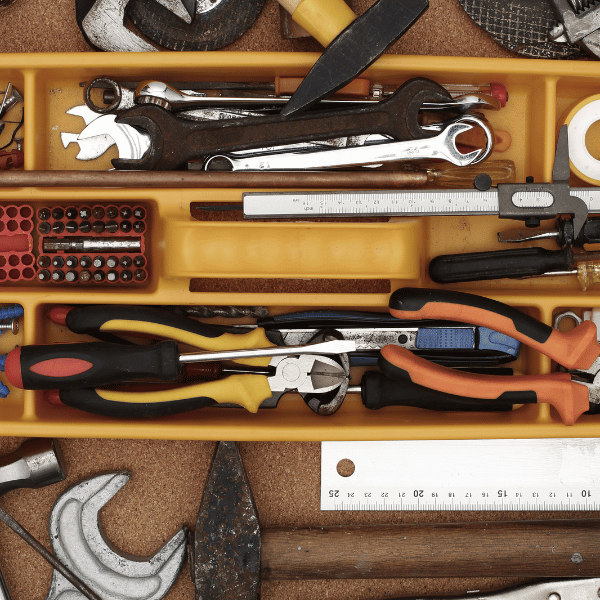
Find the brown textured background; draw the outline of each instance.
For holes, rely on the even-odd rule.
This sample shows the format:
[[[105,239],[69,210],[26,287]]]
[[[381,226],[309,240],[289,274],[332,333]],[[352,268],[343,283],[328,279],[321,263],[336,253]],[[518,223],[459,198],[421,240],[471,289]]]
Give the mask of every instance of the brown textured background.
[[[130,469],[133,474],[132,480],[102,512],[102,524],[109,539],[122,550],[136,555],[153,554],[183,523],[193,528],[214,444],[198,442],[64,439],[59,441],[65,455],[68,473],[68,481],[40,490],[13,491],[1,499],[2,506],[48,546],[47,519],[54,499],[67,486],[86,476],[117,469]],[[588,517],[589,513],[567,514],[483,513],[319,512],[319,443],[242,443],[240,447],[254,493],[263,527],[317,527],[321,525],[514,519],[531,518]],[[11,8],[0,13],[0,52],[40,52],[91,51],[76,26],[74,0],[18,0]],[[295,600],[319,597],[331,600],[371,600],[411,595],[444,595],[476,589],[490,589],[517,582],[509,579],[436,579],[432,579],[302,582],[267,582],[262,585],[262,600]],[[456,0],[430,0],[430,9],[391,51],[404,54],[505,57],[511,56],[479,30],[461,10]],[[44,598],[51,578],[51,568],[16,536],[0,524],[0,564],[14,600]],[[279,11],[276,0],[267,0],[264,10],[252,29],[228,49],[235,50],[278,51],[319,51],[318,43],[310,40],[282,41],[279,34]],[[172,600],[193,599],[193,588],[187,566],[168,597]],[[13,451],[21,441],[17,438],[0,438],[0,455]],[[356,0],[357,12],[363,12],[374,0]]]

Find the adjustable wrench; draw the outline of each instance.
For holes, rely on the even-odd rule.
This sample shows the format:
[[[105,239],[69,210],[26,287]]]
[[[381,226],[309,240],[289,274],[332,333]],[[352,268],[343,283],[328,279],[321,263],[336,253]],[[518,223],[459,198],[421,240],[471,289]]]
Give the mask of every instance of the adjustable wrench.
[[[230,166],[232,171],[277,170],[317,169],[361,165],[373,165],[404,160],[443,159],[458,166],[464,166],[477,163],[487,158],[493,149],[494,136],[483,120],[471,115],[462,115],[435,137],[415,140],[369,144],[363,146],[340,148],[307,152],[284,152],[236,157],[221,155],[212,156],[205,164],[206,171],[214,161],[225,161]],[[478,149],[466,154],[461,153],[456,146],[456,138],[474,126],[479,126],[484,130],[487,142],[485,149]]]
[[[278,115],[239,119],[218,122],[194,123],[182,121],[163,108],[152,105],[136,106],[117,117],[116,123],[130,125],[148,133],[150,137],[150,148],[141,160],[113,159],[113,166],[119,169],[150,170],[176,170],[185,165],[188,161],[211,155],[233,151],[344,136],[371,134],[388,135],[397,140],[405,140],[432,137],[432,133],[422,129],[418,121],[418,112],[424,102],[449,101],[450,97],[446,90],[431,80],[416,77],[408,81],[389,97],[375,104],[366,107],[336,111],[321,111],[288,118]]]

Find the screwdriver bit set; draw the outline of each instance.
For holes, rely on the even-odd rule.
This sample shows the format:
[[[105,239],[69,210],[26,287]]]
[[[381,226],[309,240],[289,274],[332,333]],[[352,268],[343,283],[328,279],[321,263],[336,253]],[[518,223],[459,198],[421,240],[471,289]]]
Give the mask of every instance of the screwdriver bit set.
[[[140,205],[118,204],[95,204],[91,206],[45,206],[37,209],[36,216],[38,239],[37,277],[40,282],[67,283],[106,283],[111,284],[144,283],[148,277],[145,243],[145,234],[147,226],[147,209]]]
[[[54,306],[266,306],[271,317],[302,311],[342,310],[387,313],[392,292],[406,287],[440,291],[426,268],[434,256],[506,248],[496,241],[498,232],[520,228],[521,223],[476,208],[449,214],[433,206],[428,216],[345,219],[245,219],[239,215],[244,192],[346,191],[353,186],[299,186],[296,172],[293,186],[286,186],[286,173],[273,173],[270,186],[207,186],[211,172],[201,185],[150,183],[159,171],[147,171],[148,181],[134,185],[88,185],[82,172],[76,185],[67,178],[76,170],[107,176],[142,172],[103,173],[120,150],[92,137],[84,144],[88,158],[103,148],[102,156],[84,162],[76,157],[84,148],[63,143],[60,132],[82,132],[82,116],[66,113],[83,102],[80,83],[108,73],[122,82],[147,80],[190,83],[222,81],[267,82],[279,74],[305,75],[314,63],[314,56],[302,53],[245,55],[243,65],[235,54],[214,52],[204,55],[201,69],[184,55],[103,54],[86,57],[85,67],[75,56],[7,56],[0,72],[24,93],[26,117],[22,132],[26,175],[62,175],[63,186],[0,187],[0,207],[30,207],[31,213],[19,217],[14,231],[7,231],[10,217],[3,215],[1,237],[29,236],[24,250],[0,252],[19,266],[18,280],[6,270],[2,298],[4,304],[19,303],[25,308],[20,334],[0,338],[0,351],[9,354],[16,344],[24,346],[80,341],[80,337],[46,317]],[[427,411],[417,406],[387,406],[382,410],[367,410],[357,389],[365,367],[352,367],[356,374],[342,407],[331,418],[314,414],[296,394],[287,394],[276,409],[249,414],[243,409],[204,408],[142,422],[93,414],[49,403],[43,390],[12,389],[0,406],[0,434],[139,438],[293,440],[378,439],[600,436],[600,416],[586,413],[569,419],[576,424],[567,428],[553,405],[528,400],[494,413]],[[509,132],[514,143],[503,153],[493,152],[490,160],[509,160],[515,164],[514,182],[552,182],[558,130],[569,107],[597,92],[598,72],[596,64],[492,59],[388,56],[365,71],[364,77],[386,88],[394,89],[415,77],[428,78],[440,85],[500,82],[510,93],[506,106],[488,116],[495,129]],[[599,304],[594,288],[583,294],[575,277],[557,277],[452,283],[452,288],[501,301],[550,326],[557,314],[570,310],[580,313]],[[552,358],[526,346],[510,364],[515,373],[557,376]],[[202,323],[256,326],[256,318],[201,318]],[[215,218],[198,220],[198,204],[229,206],[237,210],[222,210]],[[547,238],[534,243],[556,251],[556,240]],[[540,230],[556,229],[555,217],[542,222]],[[421,189],[440,189],[433,180]],[[20,253],[35,259],[23,265]],[[213,173],[221,183],[229,173]],[[573,178],[571,187],[582,186]]]

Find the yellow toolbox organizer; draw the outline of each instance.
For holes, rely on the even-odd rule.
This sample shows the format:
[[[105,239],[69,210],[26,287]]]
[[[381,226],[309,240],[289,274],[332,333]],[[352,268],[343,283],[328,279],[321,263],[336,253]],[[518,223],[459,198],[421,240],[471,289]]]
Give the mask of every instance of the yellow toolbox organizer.
[[[143,205],[148,211],[147,249],[149,278],[142,283],[116,286],[54,284],[37,282],[3,283],[2,304],[20,303],[25,311],[22,334],[0,338],[3,353],[18,344],[50,343],[74,338],[45,318],[45,309],[56,304],[120,303],[154,305],[266,305],[274,313],[313,308],[386,310],[390,291],[403,286],[436,287],[427,276],[428,261],[437,254],[497,249],[496,231],[520,226],[517,221],[502,221],[494,217],[433,217],[390,220],[386,222],[247,222],[199,221],[191,217],[192,202],[240,203],[242,190],[178,189],[21,188],[0,190],[0,205],[77,206],[105,203]],[[548,405],[527,405],[506,413],[440,413],[407,407],[367,411],[356,394],[349,395],[340,410],[331,417],[317,416],[296,395],[283,396],[278,408],[249,415],[244,409],[210,408],[150,421],[129,421],[105,418],[47,404],[41,392],[13,390],[0,404],[0,435],[188,439],[287,440],[573,437],[600,436],[600,416],[583,416],[573,427],[566,427]],[[63,149],[59,132],[82,130],[83,120],[65,114],[66,109],[83,102],[80,82],[104,75],[127,81],[154,79],[165,81],[268,80],[276,76],[301,76],[307,72],[317,55],[293,53],[161,53],[151,54],[4,54],[0,81],[13,83],[25,96],[23,128],[26,170],[108,168],[107,157],[90,163],[75,160],[76,148]],[[551,180],[558,118],[570,105],[597,92],[600,73],[598,63],[512,59],[398,56],[383,56],[365,75],[381,84],[397,84],[416,76],[430,77],[440,83],[504,83],[510,95],[507,107],[489,117],[495,127],[510,131],[513,143],[509,151],[493,158],[509,158],[517,164],[517,182],[530,175],[540,182]],[[566,310],[580,311],[600,305],[600,295],[593,289],[582,293],[574,276],[459,284],[456,288],[493,297],[521,309],[550,325],[556,313]],[[524,348],[515,368],[524,373],[549,373],[550,360]],[[239,277],[248,280],[276,278],[280,292],[239,292],[234,284]],[[305,284],[327,280],[333,284],[317,293],[285,292],[285,280],[307,280]],[[337,280],[359,286],[360,292],[332,293]]]

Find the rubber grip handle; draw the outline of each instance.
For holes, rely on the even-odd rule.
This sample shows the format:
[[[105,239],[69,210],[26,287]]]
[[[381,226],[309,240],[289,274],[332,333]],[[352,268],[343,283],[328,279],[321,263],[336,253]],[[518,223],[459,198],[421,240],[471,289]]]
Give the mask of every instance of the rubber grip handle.
[[[167,402],[145,403],[134,403],[115,401],[104,397],[106,390],[91,388],[82,388],[84,389],[58,390],[58,398],[63,405],[86,412],[102,416],[120,419],[149,419],[169,416],[215,405],[214,399],[198,397]]]
[[[572,219],[566,219],[558,218],[557,225],[558,236],[557,241],[558,245],[562,247],[571,245],[582,248],[587,244],[596,244],[600,243],[600,218],[596,217],[588,217],[578,236],[574,237],[574,228]]]
[[[480,399],[463,397],[440,392],[406,381],[399,382],[386,376],[380,371],[367,371],[361,381],[361,396],[363,404],[366,408],[374,410],[392,406],[408,406],[439,411],[472,411],[483,412],[506,411],[512,410],[513,401],[501,402],[487,402]]]
[[[158,344],[147,346],[126,346],[101,342],[69,344],[38,345],[18,347],[7,355],[5,370],[8,381],[16,388],[40,390],[93,387],[111,384],[138,378],[149,378],[172,381],[177,378],[180,369],[177,343],[170,341],[165,341]]]
[[[200,383],[184,387],[140,393],[100,389],[59,390],[59,398],[64,404],[91,413],[105,416],[121,418],[153,418],[185,412],[219,403],[235,403],[245,408],[250,412],[255,413],[263,401],[271,397],[272,393],[266,376],[250,374],[232,375],[222,380]]]
[[[127,332],[169,339],[205,350],[212,351],[269,347],[274,346],[268,339],[263,329],[257,328],[252,331],[239,334],[224,332],[223,328],[177,315],[170,311],[151,307],[124,305],[90,306],[73,308],[66,315],[65,324],[73,333],[116,332]],[[271,360],[267,358],[244,359],[237,362],[259,366],[267,366]]]
[[[390,313],[400,319],[442,319],[465,322],[486,327],[510,336],[539,351],[567,369],[589,369],[600,354],[596,326],[592,321],[585,321],[568,332],[560,332],[530,316],[501,302],[480,296],[462,292],[413,288],[401,288],[393,293],[389,300]]]
[[[590,405],[587,387],[572,382],[569,373],[557,372],[545,375],[509,376],[510,377],[461,373],[429,362],[398,346],[387,345],[380,351],[379,368],[387,375],[397,379],[406,380],[441,392],[470,397],[477,390],[477,397],[484,399],[515,403],[546,403],[552,405],[558,412],[565,425],[573,425],[580,415],[589,410]]]
[[[429,268],[429,275],[434,282],[445,284],[460,282],[488,280],[507,278],[534,277],[555,271],[569,271],[573,269],[574,262],[571,250],[567,248],[560,250],[548,250],[544,248],[533,247],[495,251],[457,254],[449,255],[440,255],[430,261]]]

